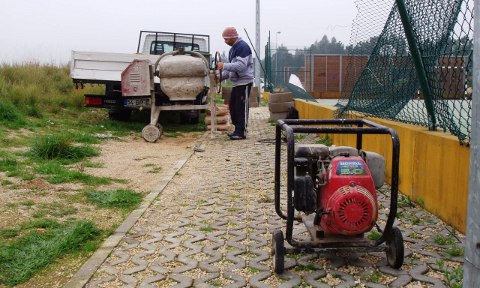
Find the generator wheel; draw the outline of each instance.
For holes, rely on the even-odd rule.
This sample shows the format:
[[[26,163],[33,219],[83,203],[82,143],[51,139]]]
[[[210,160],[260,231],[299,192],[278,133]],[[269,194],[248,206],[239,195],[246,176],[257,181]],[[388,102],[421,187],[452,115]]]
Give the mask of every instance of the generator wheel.
[[[386,254],[388,265],[395,269],[399,269],[403,265],[404,257],[404,248],[403,237],[401,232],[399,228],[393,227],[391,231],[391,235],[388,235],[386,242],[387,248]]]
[[[284,271],[284,253],[285,255],[284,246],[284,239],[283,232],[280,230],[275,230],[272,234],[272,248],[271,253],[273,256],[273,268],[274,272],[278,274],[282,274]]]
[[[145,126],[142,131],[142,137],[143,137],[145,141],[153,143],[157,141],[160,137],[163,131],[163,127],[159,124],[155,125],[150,124],[146,126]]]

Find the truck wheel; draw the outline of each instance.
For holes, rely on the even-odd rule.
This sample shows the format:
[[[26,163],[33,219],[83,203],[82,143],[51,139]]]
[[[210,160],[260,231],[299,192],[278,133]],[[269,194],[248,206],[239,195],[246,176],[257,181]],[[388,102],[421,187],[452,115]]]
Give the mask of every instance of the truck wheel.
[[[131,110],[127,109],[115,109],[113,108],[109,110],[108,115],[109,113],[109,118],[110,120],[123,121],[127,121],[131,119]]]
[[[200,119],[200,110],[196,110],[192,111],[182,111],[180,114],[180,120],[182,124],[198,124]]]
[[[145,141],[153,143],[157,141],[160,137],[163,131],[163,127],[159,124],[155,125],[150,124],[146,126],[145,126],[142,131],[142,137],[143,137]]]

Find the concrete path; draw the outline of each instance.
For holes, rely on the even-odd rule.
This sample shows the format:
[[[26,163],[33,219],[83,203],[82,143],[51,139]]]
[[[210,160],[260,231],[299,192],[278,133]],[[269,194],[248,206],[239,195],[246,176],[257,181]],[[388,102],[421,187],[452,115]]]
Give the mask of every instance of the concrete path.
[[[230,141],[226,135],[217,135],[213,138],[204,137],[202,144],[205,152],[196,152],[185,162],[178,166],[178,171],[162,182],[149,203],[128,220],[106,245],[87,262],[67,286],[74,287],[334,287],[450,287],[447,279],[460,280],[464,256],[458,255],[463,249],[462,238],[440,220],[402,198],[399,204],[399,216],[395,225],[401,229],[405,242],[405,263],[399,271],[387,266],[384,252],[359,253],[355,254],[326,252],[305,254],[286,254],[285,272],[281,277],[272,272],[271,233],[275,228],[285,230],[285,222],[278,217],[274,209],[273,183],[274,151],[274,125],[268,122],[268,108],[251,108],[248,140]],[[389,191],[387,186],[379,191],[380,213],[386,215]],[[307,237],[302,223],[295,227],[295,237],[303,238]]]

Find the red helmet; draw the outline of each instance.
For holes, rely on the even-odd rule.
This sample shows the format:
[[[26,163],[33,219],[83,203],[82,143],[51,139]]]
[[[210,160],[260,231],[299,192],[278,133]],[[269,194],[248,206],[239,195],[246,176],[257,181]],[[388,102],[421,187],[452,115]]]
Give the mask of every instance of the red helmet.
[[[233,27],[226,27],[223,32],[222,35],[223,38],[225,39],[238,38],[238,34],[236,29]]]

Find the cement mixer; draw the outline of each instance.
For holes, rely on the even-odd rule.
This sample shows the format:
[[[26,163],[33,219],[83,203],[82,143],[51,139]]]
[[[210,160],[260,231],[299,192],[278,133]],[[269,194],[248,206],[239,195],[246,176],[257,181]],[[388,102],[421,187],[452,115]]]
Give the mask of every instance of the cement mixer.
[[[197,122],[201,110],[210,109],[212,113],[212,117],[215,117],[215,93],[216,89],[213,89],[216,84],[214,80],[215,69],[210,70],[210,66],[209,62],[201,53],[193,51],[185,51],[182,47],[181,49],[160,55],[160,56],[153,65],[149,59],[136,59],[122,72],[121,79],[121,86],[122,96],[131,97],[144,97],[147,95],[151,95],[151,112],[150,123],[143,128],[142,133],[142,137],[149,142],[156,142],[160,137],[163,131],[162,126],[158,123],[160,112],[166,110],[182,110],[191,113],[191,119]],[[159,78],[160,85],[154,81],[155,76]],[[211,129],[215,130],[214,124]]]

